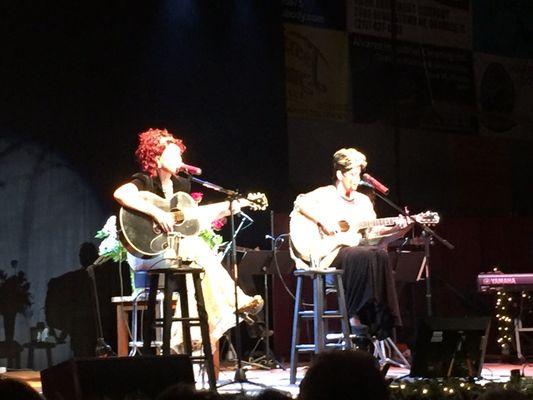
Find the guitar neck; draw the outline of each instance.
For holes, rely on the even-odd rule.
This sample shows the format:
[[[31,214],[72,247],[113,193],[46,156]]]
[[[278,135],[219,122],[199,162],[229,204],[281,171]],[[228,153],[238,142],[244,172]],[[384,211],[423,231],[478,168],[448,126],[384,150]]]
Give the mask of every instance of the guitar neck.
[[[373,220],[366,221],[362,221],[357,223],[357,228],[359,229],[363,229],[377,226],[386,225],[394,225],[398,219],[398,217],[389,217],[385,218],[381,218]]]

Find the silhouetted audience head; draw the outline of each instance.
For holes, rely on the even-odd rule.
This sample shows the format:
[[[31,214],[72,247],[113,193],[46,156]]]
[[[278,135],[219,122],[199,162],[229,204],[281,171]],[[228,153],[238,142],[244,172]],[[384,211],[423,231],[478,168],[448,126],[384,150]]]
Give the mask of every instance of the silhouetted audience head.
[[[82,267],[85,268],[91,265],[98,257],[98,249],[95,244],[89,242],[85,242],[80,245],[79,254],[79,260]]]
[[[32,400],[43,400],[39,393],[28,384],[20,380],[0,375],[0,399]]]
[[[377,366],[376,361],[371,355],[364,351],[330,351],[319,354],[307,372],[300,384],[300,393],[298,399],[303,400],[341,400],[354,399],[385,400],[389,398],[388,388],[384,378]]]

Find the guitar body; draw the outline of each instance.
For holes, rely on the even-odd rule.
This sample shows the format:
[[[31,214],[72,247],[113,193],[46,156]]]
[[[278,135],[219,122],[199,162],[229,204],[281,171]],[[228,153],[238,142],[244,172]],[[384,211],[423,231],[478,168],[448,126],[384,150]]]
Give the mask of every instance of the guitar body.
[[[119,226],[120,240],[129,252],[134,255],[141,258],[152,258],[162,253],[165,249],[167,245],[167,235],[151,217],[138,211],[122,207],[119,213]],[[186,211],[197,207],[197,204],[191,196],[183,192],[177,192],[169,201],[151,192],[145,191],[139,193],[144,200],[167,212],[172,211],[176,212],[177,218],[174,227],[174,231],[184,236],[190,236],[198,234],[200,229],[200,224],[198,219],[186,219],[182,217]]]
[[[316,223],[302,214],[296,212],[291,216],[290,225],[290,234],[292,246],[296,253],[294,256],[299,257],[307,262],[313,261],[317,268],[324,269],[329,267],[343,246],[354,246],[358,245],[361,239],[361,234],[355,229],[342,229],[349,224],[339,223],[339,232],[333,235],[326,235]]]

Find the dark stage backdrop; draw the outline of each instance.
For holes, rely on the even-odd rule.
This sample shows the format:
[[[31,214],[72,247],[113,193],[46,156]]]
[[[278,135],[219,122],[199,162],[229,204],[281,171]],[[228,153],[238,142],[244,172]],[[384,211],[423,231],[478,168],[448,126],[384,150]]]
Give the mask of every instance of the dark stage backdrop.
[[[285,136],[282,38],[278,2],[235,1],[216,3],[201,1],[180,2],[158,1],[138,5],[119,1],[82,5],[60,1],[49,4],[14,5],[8,8],[7,33],[3,49],[6,70],[3,75],[2,122],[16,134],[32,138],[65,154],[75,167],[87,175],[105,201],[109,199],[112,189],[137,168],[133,158],[137,133],[149,127],[164,127],[183,138],[189,148],[185,156],[186,161],[204,168],[205,178],[242,190],[258,188],[269,190],[281,186],[279,171],[286,170],[286,140]],[[282,204],[274,194],[272,203]]]
[[[1,146],[0,151],[2,200],[6,206],[1,220],[0,253],[1,269],[7,270],[10,259],[20,259],[19,268],[27,272],[32,281],[33,316],[20,317],[15,339],[27,341],[30,325],[43,318],[42,310],[47,280],[75,268],[79,242],[91,240],[95,231],[116,208],[111,199],[113,188],[122,183],[137,169],[133,155],[138,133],[150,127],[166,128],[183,138],[188,148],[184,158],[189,163],[203,168],[205,179],[245,192],[261,190],[267,193],[274,207],[286,207],[287,145],[285,124],[282,34],[280,4],[276,1],[233,1],[214,2],[196,1],[155,1],[135,3],[124,1],[88,2],[12,2],[3,6],[3,19],[0,115]],[[268,215],[252,214],[258,221],[247,236],[249,245],[266,245],[264,235],[268,230]],[[53,209],[36,219],[27,214],[28,209],[37,210],[37,202]],[[24,207],[18,205],[22,195],[36,189],[34,181],[39,181],[38,196],[24,196]],[[46,168],[46,181],[42,176],[43,164]],[[24,171],[25,181],[17,172]]]

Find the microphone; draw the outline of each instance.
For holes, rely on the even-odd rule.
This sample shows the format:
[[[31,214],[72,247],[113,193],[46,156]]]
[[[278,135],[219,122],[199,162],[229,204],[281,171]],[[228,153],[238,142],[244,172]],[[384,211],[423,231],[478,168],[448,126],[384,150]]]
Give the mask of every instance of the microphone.
[[[389,189],[384,185],[376,179],[374,178],[370,175],[366,173],[362,175],[362,177],[363,181],[369,184],[384,195],[388,195],[389,191]]]
[[[184,171],[192,175],[201,175],[202,173],[202,169],[198,167],[186,164],[183,163],[181,167],[180,166],[180,170]]]

